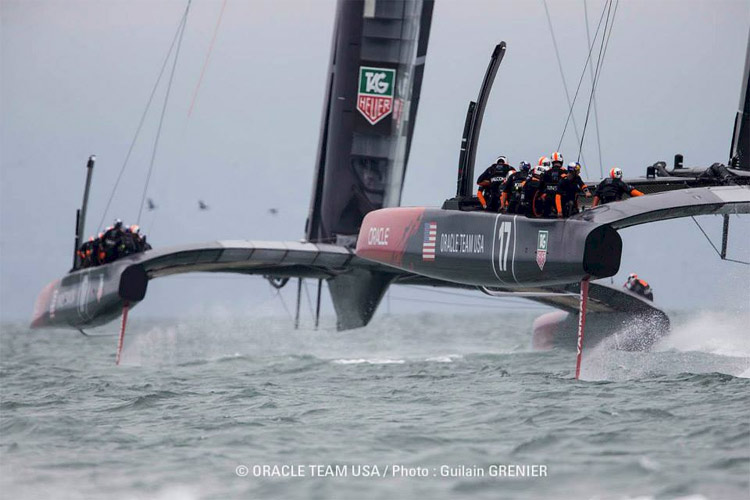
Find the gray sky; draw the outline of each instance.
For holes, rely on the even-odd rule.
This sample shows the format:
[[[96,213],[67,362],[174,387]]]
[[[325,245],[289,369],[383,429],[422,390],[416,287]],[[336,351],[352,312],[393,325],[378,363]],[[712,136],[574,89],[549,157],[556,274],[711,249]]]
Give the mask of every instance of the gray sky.
[[[182,1],[1,1],[0,6],[0,313],[4,319],[28,319],[38,290],[70,268],[76,207],[80,205],[87,155],[98,155],[86,232],[95,230],[186,2]],[[329,1],[228,1],[216,44],[191,117],[187,115],[222,2],[195,0],[189,18],[149,193],[160,207],[140,221],[155,246],[224,239],[298,240],[302,235],[309,202],[335,4]],[[645,174],[645,166],[683,152],[687,166],[726,162],[738,99],[750,21],[749,1],[631,1],[621,1],[597,93],[604,167],[621,166],[628,177]],[[503,39],[509,45],[485,115],[478,156],[479,168],[502,152],[514,163],[549,153],[556,147],[566,116],[567,108],[542,1],[436,1],[422,96],[402,204],[435,206],[454,194],[458,148],[467,102],[475,98],[493,45]],[[634,270],[654,285],[658,303],[667,307],[748,308],[750,273],[747,266],[721,262],[690,219],[645,225],[623,231],[623,263],[617,283]],[[258,278],[186,278],[154,280],[139,315],[174,315],[198,311],[239,311],[269,300],[268,286]],[[573,92],[587,53],[583,1],[550,1],[549,5],[569,87]],[[162,87],[105,222],[119,216],[129,223],[136,218],[158,120]],[[747,217],[732,217],[731,256],[750,261],[750,224]],[[587,133],[584,151],[590,177],[599,177],[593,122]],[[710,216],[699,219],[716,243],[720,240],[720,218]],[[592,34],[604,1],[588,1]],[[575,134],[568,133],[562,149],[567,158],[576,157]],[[577,117],[581,127],[588,91],[587,78]],[[210,205],[210,211],[197,211],[199,197]],[[281,209],[277,218],[265,213],[270,206]],[[410,310],[414,303],[402,303],[399,310]]]

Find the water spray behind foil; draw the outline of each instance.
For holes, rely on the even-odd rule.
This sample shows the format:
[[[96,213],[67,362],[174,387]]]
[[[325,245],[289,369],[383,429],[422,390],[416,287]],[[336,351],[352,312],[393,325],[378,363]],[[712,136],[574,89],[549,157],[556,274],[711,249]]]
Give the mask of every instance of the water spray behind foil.
[[[592,349],[584,359],[582,380],[624,380],[655,377],[685,373],[695,374],[708,373],[721,373],[736,376],[750,377],[750,339],[746,334],[750,316],[746,313],[709,311],[696,314],[682,313],[673,314],[671,333],[657,342],[649,352],[632,352],[624,350],[641,342],[652,326],[648,321],[638,321],[624,327],[618,332]]]

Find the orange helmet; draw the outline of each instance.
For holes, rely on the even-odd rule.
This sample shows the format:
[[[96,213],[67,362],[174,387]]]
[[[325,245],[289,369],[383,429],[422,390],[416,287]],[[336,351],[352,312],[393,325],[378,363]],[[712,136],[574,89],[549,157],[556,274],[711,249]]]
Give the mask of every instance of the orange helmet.
[[[559,162],[561,165],[563,162],[563,156],[562,154],[558,152],[554,152],[551,156],[551,161],[552,163]]]
[[[538,166],[548,167],[550,165],[550,161],[549,160],[546,156],[543,156],[539,158],[538,162]]]
[[[621,179],[623,175],[622,171],[619,167],[615,167],[610,170],[610,177],[614,179]]]

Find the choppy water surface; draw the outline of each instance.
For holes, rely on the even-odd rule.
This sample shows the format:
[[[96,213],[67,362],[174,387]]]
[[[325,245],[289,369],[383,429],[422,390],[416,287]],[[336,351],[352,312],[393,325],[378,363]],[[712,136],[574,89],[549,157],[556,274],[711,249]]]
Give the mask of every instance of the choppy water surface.
[[[186,322],[131,321],[121,367],[114,367],[115,336],[89,338],[65,331],[31,332],[19,325],[3,324],[1,340],[0,489],[7,498],[417,498],[748,498],[750,483],[750,349],[746,317],[723,314],[678,317],[674,334],[651,353],[625,353],[602,346],[586,353],[582,381],[573,380],[575,356],[571,351],[532,352],[528,345],[531,316],[524,314],[482,319],[477,316],[424,314],[411,316],[381,316],[368,328],[352,332],[291,330],[287,321],[208,318]],[[451,473],[472,468],[488,471],[493,464],[546,465],[547,478],[442,477],[440,466],[447,465]],[[253,477],[253,465],[300,465],[307,469],[305,478]],[[346,466],[346,477],[310,477],[310,465]],[[425,468],[429,477],[392,477],[393,465]],[[374,468],[387,477],[352,477],[356,466]],[[235,474],[239,465],[250,467],[247,478]]]

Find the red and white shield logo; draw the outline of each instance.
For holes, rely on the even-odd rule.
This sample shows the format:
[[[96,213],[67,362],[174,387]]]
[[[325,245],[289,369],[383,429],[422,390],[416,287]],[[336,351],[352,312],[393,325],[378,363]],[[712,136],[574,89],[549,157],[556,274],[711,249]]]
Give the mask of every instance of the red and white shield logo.
[[[536,261],[541,271],[543,268],[546,262],[546,257],[547,251],[537,250],[536,255]]]
[[[536,253],[536,261],[540,269],[542,271],[546,261],[548,246],[548,231],[538,231],[538,241]]]

